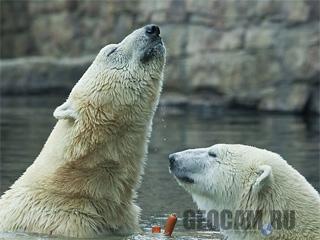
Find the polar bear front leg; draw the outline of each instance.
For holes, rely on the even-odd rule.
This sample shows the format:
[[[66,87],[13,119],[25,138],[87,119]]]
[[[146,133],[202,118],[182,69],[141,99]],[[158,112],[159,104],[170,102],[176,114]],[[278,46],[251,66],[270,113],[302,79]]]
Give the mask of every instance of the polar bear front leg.
[[[142,234],[143,232],[139,225],[140,215],[141,210],[139,206],[138,206],[134,203],[132,203],[124,209],[126,210],[123,212],[121,212],[121,215],[125,216],[124,219],[127,219],[123,222],[122,222],[118,229],[113,232],[113,234],[123,236],[127,235],[131,235],[135,233],[138,234]]]
[[[67,100],[67,101],[55,109],[54,113],[53,114],[54,117],[59,120],[62,119],[67,119],[74,120],[78,119],[78,115],[76,111],[73,107],[71,103]]]

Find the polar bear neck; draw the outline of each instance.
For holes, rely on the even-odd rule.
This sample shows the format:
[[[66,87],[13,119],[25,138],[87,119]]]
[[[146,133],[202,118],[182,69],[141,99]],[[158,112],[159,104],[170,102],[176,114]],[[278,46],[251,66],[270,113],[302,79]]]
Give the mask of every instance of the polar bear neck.
[[[150,78],[148,83],[143,78],[139,84],[140,89],[132,89],[134,82],[128,82],[124,84],[120,81],[114,81],[104,93],[102,85],[92,85],[100,87],[99,91],[83,87],[91,81],[88,77],[93,77],[89,68],[83,78],[76,84],[67,101],[71,101],[79,116],[74,122],[70,120],[59,120],[34,164],[27,170],[23,177],[23,185],[40,183],[65,194],[73,194],[100,198],[102,197],[115,199],[120,202],[124,195],[130,198],[134,197],[134,191],[123,191],[127,189],[136,189],[140,182],[140,176],[143,172],[144,163],[147,152],[147,146],[150,136],[153,116],[157,106],[162,85],[162,74],[153,76],[161,79]],[[131,96],[122,101],[118,99],[127,94]],[[110,197],[110,188],[114,191]],[[109,81],[104,81],[106,87]],[[40,172],[36,169],[45,169]],[[33,175],[33,179],[27,177]]]
[[[275,179],[271,186],[266,189],[262,192],[258,194],[252,193],[252,188],[244,189],[243,194],[239,199],[237,210],[248,211],[246,210],[260,211],[261,215],[257,213],[257,223],[260,219],[263,224],[271,224],[271,216],[274,211],[278,211],[282,214],[287,211],[292,211],[295,215],[295,228],[290,230],[282,229],[273,232],[275,233],[267,239],[293,239],[297,240],[302,238],[294,238],[294,236],[299,236],[303,232],[307,236],[311,237],[307,239],[315,239],[310,236],[319,236],[320,232],[320,215],[319,211],[320,207],[320,197],[316,190],[308,183],[306,179],[293,168],[284,161],[280,161],[277,170],[274,171],[274,175]],[[228,231],[227,235],[230,235],[230,239],[243,239],[247,240],[256,239],[261,239],[261,232],[259,230],[250,232],[243,231],[241,237],[241,231],[239,232]],[[297,181],[287,181],[287,174]],[[280,167],[280,165],[285,163],[284,167]]]
[[[65,186],[65,190],[69,192],[73,190],[79,192],[79,187],[74,188],[75,184],[72,177],[67,177],[74,174],[84,181],[92,182],[96,181],[92,186],[82,190],[85,194],[102,196],[104,192],[107,196],[111,190],[104,191],[94,186],[100,186],[99,182],[105,182],[103,186],[108,186],[118,191],[113,198],[121,199],[120,195],[132,194],[132,192],[124,192],[121,190],[130,189],[134,189],[140,180],[140,176],[143,171],[144,160],[147,153],[147,144],[150,134],[153,113],[153,109],[148,111],[132,114],[132,116],[123,119],[119,118],[115,115],[105,119],[103,123],[91,125],[93,121],[83,122],[78,124],[74,132],[69,135],[70,140],[66,147],[66,151],[64,157],[65,164],[59,169],[66,174],[59,172],[55,174],[63,184],[58,184]],[[92,112],[98,119],[99,113],[92,111]],[[60,177],[66,175],[66,180]],[[131,112],[135,111],[131,107]],[[143,115],[144,119],[139,118]],[[125,112],[122,114],[130,114]],[[91,172],[88,176],[87,172]]]

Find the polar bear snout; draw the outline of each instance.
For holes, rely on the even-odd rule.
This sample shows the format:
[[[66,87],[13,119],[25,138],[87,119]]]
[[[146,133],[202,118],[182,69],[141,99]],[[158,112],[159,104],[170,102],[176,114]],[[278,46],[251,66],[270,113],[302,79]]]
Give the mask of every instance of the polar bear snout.
[[[148,62],[152,59],[163,58],[165,54],[165,48],[161,37],[160,36],[160,28],[156,25],[152,24],[148,24],[150,25],[147,25],[142,28],[144,32],[144,36],[146,40],[144,46],[142,46],[142,55],[141,60],[144,64]]]
[[[159,37],[160,33],[160,29],[157,25],[151,24],[146,26],[145,25],[146,33],[147,35],[151,37]]]
[[[193,164],[196,163],[190,159],[184,159],[182,155],[178,153],[174,153],[169,155],[169,169],[170,173],[174,175],[177,179],[180,182],[189,184],[194,182],[193,174],[196,169],[197,172],[197,166]]]
[[[188,171],[188,169],[184,166],[186,162],[183,162],[183,160],[180,156],[179,158],[179,153],[172,153],[174,154],[170,154],[168,160],[169,158],[169,167],[170,171],[176,171],[174,172],[181,171]]]
[[[175,154],[170,154],[169,157],[169,167],[171,171],[175,168]]]
[[[159,72],[163,70],[165,60],[166,50],[164,44],[160,35],[160,29],[157,25],[153,24],[148,24],[134,31],[126,37],[119,43],[110,51],[109,45],[102,49],[103,56],[100,58],[103,63],[107,57],[109,66],[113,69],[115,64],[117,65],[117,69],[121,69],[126,67],[130,65],[136,68],[138,65],[142,64],[151,66],[151,68],[159,70]]]

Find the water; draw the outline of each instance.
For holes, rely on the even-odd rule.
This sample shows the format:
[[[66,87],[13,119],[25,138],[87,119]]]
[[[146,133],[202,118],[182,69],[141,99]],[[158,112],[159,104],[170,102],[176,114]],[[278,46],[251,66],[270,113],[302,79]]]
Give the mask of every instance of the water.
[[[180,240],[203,239],[212,239],[213,233],[194,230],[187,230],[183,227],[181,219],[185,210],[197,208],[189,194],[179,187],[168,171],[168,162],[167,157],[169,153],[189,148],[209,146],[218,143],[241,143],[268,149],[280,154],[303,175],[319,192],[320,186],[319,181],[320,163],[319,158],[320,154],[319,139],[319,118],[314,116],[305,119],[299,116],[289,115],[276,115],[257,113],[246,111],[237,111],[227,112],[220,109],[208,111],[208,109],[200,108],[186,110],[162,107],[158,109],[154,122],[152,137],[149,149],[149,155],[142,184],[138,192],[139,196],[138,201],[139,206],[143,209],[141,225],[146,234],[133,236],[127,239],[152,239],[156,238],[148,233],[152,224],[158,224],[163,225],[168,214],[174,212],[180,217],[175,232],[175,238]],[[24,171],[33,161],[40,151],[56,121],[52,116],[53,109],[64,101],[64,97],[58,96],[29,97],[6,97],[1,99],[1,142],[0,181],[0,193],[4,192]],[[40,239],[37,235],[16,234],[3,236],[24,239]]]

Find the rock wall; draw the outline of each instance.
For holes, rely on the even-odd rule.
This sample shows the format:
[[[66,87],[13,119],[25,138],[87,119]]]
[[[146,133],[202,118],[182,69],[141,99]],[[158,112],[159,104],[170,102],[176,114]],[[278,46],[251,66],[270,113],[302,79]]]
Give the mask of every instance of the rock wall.
[[[158,24],[161,28],[161,34],[166,44],[168,52],[165,93],[171,93],[172,102],[203,102],[213,105],[241,106],[262,110],[296,112],[312,111],[320,113],[319,99],[320,47],[319,17],[320,1],[316,0],[246,0],[242,1],[230,0],[149,0],[115,1],[64,0],[44,1],[33,0],[25,1],[13,1],[1,0],[1,58],[12,58],[34,55],[48,57],[66,57],[77,58],[81,56],[95,54],[106,43],[118,41],[135,28],[150,22]],[[27,84],[31,78],[36,86],[40,74],[30,74],[27,79],[23,70],[12,79],[4,62],[9,60],[2,60],[0,66],[5,83],[1,80],[2,93],[10,93],[10,83],[16,81]],[[81,74],[78,71],[74,76],[74,83]],[[9,65],[13,65],[16,60],[11,60]],[[47,70],[55,71],[54,67]],[[63,74],[60,68],[59,74]]]

